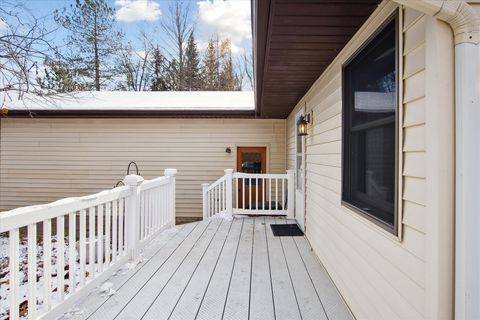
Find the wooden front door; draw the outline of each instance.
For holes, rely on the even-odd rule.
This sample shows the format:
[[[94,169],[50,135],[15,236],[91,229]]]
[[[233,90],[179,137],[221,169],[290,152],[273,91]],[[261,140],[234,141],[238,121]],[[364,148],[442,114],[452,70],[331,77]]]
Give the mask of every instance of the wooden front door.
[[[266,147],[237,147],[237,172],[248,173],[267,173],[266,160]],[[245,209],[255,209],[263,206],[261,204],[263,200],[262,197],[262,181],[257,179],[245,179],[245,186],[243,185],[243,181],[239,178],[238,185],[238,208],[244,208],[244,202],[245,204]],[[257,188],[259,191],[257,194]]]

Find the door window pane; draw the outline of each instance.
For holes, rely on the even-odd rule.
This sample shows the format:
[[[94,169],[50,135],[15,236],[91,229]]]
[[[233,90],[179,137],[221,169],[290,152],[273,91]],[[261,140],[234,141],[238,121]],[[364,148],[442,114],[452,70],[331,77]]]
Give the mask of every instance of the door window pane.
[[[241,164],[242,172],[247,173],[262,173],[262,157],[260,153],[258,152],[243,152],[241,156]]]

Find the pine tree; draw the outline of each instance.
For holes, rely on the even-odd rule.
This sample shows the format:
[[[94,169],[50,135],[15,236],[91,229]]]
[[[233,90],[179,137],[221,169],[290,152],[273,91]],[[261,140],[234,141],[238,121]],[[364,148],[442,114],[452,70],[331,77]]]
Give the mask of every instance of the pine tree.
[[[115,10],[109,6],[105,0],[76,0],[75,4],[70,6],[70,13],[65,9],[61,12],[55,10],[55,21],[69,31],[71,32],[67,39],[67,46],[69,51],[73,53],[68,59],[68,63],[74,67],[84,83],[87,89],[94,89],[98,91],[104,86],[105,82],[113,76],[114,67],[109,66],[109,60],[117,50],[122,36],[120,32],[114,30],[115,21]]]
[[[152,63],[151,61],[153,71],[152,72],[152,82],[150,88],[151,91],[164,91],[169,90],[169,85],[168,87],[166,76],[167,70],[167,62],[161,51],[158,46],[153,50],[152,59]]]
[[[230,91],[239,90],[239,82],[234,70],[234,65],[232,59],[231,46],[231,42],[229,38],[222,40],[220,47],[220,66],[219,89],[223,91]]]
[[[184,90],[200,90],[202,87],[202,75],[200,67],[200,61],[199,54],[195,40],[193,32],[190,34],[185,52],[185,65],[184,70],[185,76],[184,80],[185,86]]]
[[[203,89],[213,91],[219,89],[219,70],[218,47],[218,41],[210,39],[207,46],[204,58],[203,69],[203,74],[204,84]]]
[[[82,89],[81,85],[76,82],[74,74],[67,64],[59,59],[58,60],[46,59],[43,64],[44,66],[44,73],[43,77],[38,77],[37,81],[42,89],[48,91],[46,92],[63,93],[70,92]]]

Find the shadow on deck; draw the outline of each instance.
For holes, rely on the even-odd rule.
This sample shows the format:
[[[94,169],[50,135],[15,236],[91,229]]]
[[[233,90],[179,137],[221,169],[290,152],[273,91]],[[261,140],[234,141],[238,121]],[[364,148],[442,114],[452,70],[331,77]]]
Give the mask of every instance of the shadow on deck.
[[[286,223],[284,218],[263,217],[249,218],[238,217],[231,220],[215,218],[206,221],[182,225],[162,233],[144,248],[143,261],[136,265],[128,264],[108,280],[113,286],[114,294],[109,296],[97,290],[92,292],[76,306],[76,315],[69,319],[239,319],[353,319],[341,297],[320,263],[314,255],[307,240],[303,237],[273,237],[269,223]]]

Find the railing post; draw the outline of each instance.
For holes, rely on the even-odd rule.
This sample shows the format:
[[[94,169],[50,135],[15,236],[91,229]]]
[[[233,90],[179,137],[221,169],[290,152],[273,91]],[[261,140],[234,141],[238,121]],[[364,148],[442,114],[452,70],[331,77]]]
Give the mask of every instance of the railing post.
[[[295,180],[294,170],[287,170],[287,181],[288,186],[287,203],[287,218],[292,219],[294,219],[295,211]]]
[[[209,184],[207,183],[203,183],[202,186],[202,190],[203,198],[202,196],[203,202],[203,220],[206,220],[209,216],[209,210],[207,192]]]
[[[126,235],[128,255],[130,260],[134,260],[138,256],[139,240],[140,214],[139,208],[140,204],[138,194],[139,192],[138,187],[142,184],[144,180],[141,176],[135,175],[128,175],[123,179],[123,183],[131,188],[131,195],[126,198],[126,208],[125,212],[126,216],[126,230],[125,228]]]
[[[225,169],[224,172],[225,172],[226,184],[226,216],[231,217],[233,214],[233,198],[232,200],[233,194],[233,169]]]
[[[171,227],[175,226],[176,222],[176,189],[175,191],[176,185],[176,181],[177,169],[169,168],[168,168],[164,170],[164,175],[170,178],[170,191],[169,212],[169,216],[171,220]]]

